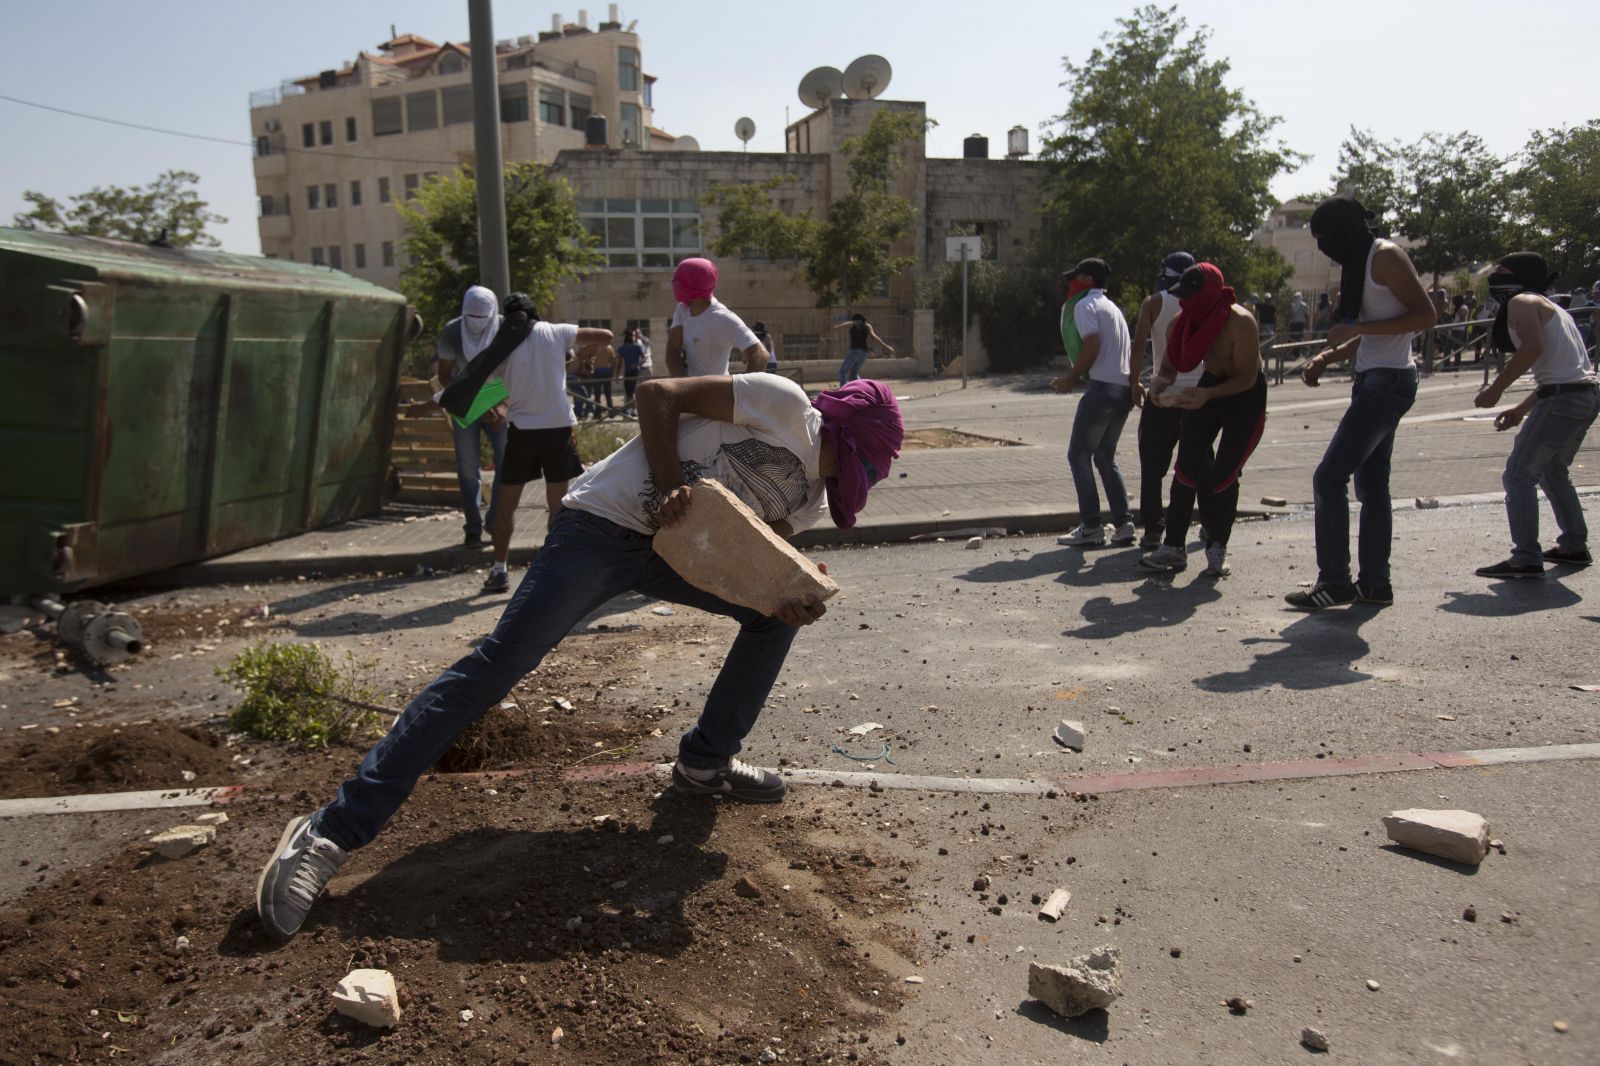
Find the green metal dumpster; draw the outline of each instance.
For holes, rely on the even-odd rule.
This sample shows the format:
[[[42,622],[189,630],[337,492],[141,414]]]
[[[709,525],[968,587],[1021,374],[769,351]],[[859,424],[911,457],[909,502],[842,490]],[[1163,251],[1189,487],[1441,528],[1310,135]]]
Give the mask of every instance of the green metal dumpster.
[[[190,562],[377,511],[385,497],[401,358],[412,318],[401,295],[336,271],[275,260],[0,228],[0,487],[0,597],[64,592]]]

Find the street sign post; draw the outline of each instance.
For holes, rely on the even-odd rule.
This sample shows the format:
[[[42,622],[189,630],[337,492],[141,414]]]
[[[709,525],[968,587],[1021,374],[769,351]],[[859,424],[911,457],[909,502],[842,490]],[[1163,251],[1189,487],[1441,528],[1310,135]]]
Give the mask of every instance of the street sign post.
[[[959,261],[962,265],[962,388],[967,386],[968,350],[968,293],[969,263],[982,257],[982,239],[978,236],[953,236],[946,238],[947,261]]]

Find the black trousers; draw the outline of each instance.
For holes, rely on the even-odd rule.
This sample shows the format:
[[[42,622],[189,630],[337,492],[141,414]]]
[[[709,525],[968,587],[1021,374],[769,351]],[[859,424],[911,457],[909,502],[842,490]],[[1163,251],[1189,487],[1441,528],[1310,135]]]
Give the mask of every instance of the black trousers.
[[[1211,540],[1226,546],[1237,515],[1240,473],[1264,432],[1267,383],[1263,372],[1249,391],[1210,402],[1200,409],[1182,411],[1177,458],[1163,543],[1181,548],[1185,544],[1194,509],[1198,505],[1202,525]],[[1202,387],[1217,384],[1223,380],[1207,372],[1200,380]]]
[[[1140,493],[1139,518],[1147,537],[1157,540],[1165,529],[1164,479],[1171,467],[1179,439],[1183,410],[1161,407],[1148,399],[1141,410],[1138,428],[1138,450],[1140,465]]]

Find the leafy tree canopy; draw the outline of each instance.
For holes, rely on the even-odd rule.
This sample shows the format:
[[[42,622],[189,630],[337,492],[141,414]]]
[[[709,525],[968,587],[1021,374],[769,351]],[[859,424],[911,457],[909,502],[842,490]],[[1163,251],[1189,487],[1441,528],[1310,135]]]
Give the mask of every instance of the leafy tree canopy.
[[[48,230],[67,234],[103,237],[145,243],[155,240],[165,232],[165,241],[175,247],[216,247],[220,243],[205,231],[211,223],[225,223],[227,219],[208,210],[208,203],[191,187],[200,181],[197,173],[171,169],[146,186],[97,186],[84,193],[71,196],[65,208],[57,199],[30,189],[22,194],[32,209],[14,214],[12,224],[20,228]]]
[[[1591,120],[1582,125],[1534,132],[1516,160],[1510,180],[1511,231],[1507,243],[1545,254],[1552,268],[1562,273],[1558,285],[1577,286],[1600,278],[1600,120]]]

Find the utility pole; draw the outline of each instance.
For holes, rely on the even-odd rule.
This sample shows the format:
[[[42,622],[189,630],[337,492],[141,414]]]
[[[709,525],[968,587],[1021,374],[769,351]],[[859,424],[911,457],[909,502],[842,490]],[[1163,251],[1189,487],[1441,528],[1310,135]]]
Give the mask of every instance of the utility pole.
[[[503,300],[509,291],[510,277],[506,233],[497,66],[490,0],[468,0],[472,86],[474,105],[475,174],[479,239],[479,281]]]
[[[968,356],[968,259],[969,245],[964,241],[961,245],[962,292],[962,389],[967,388]]]

